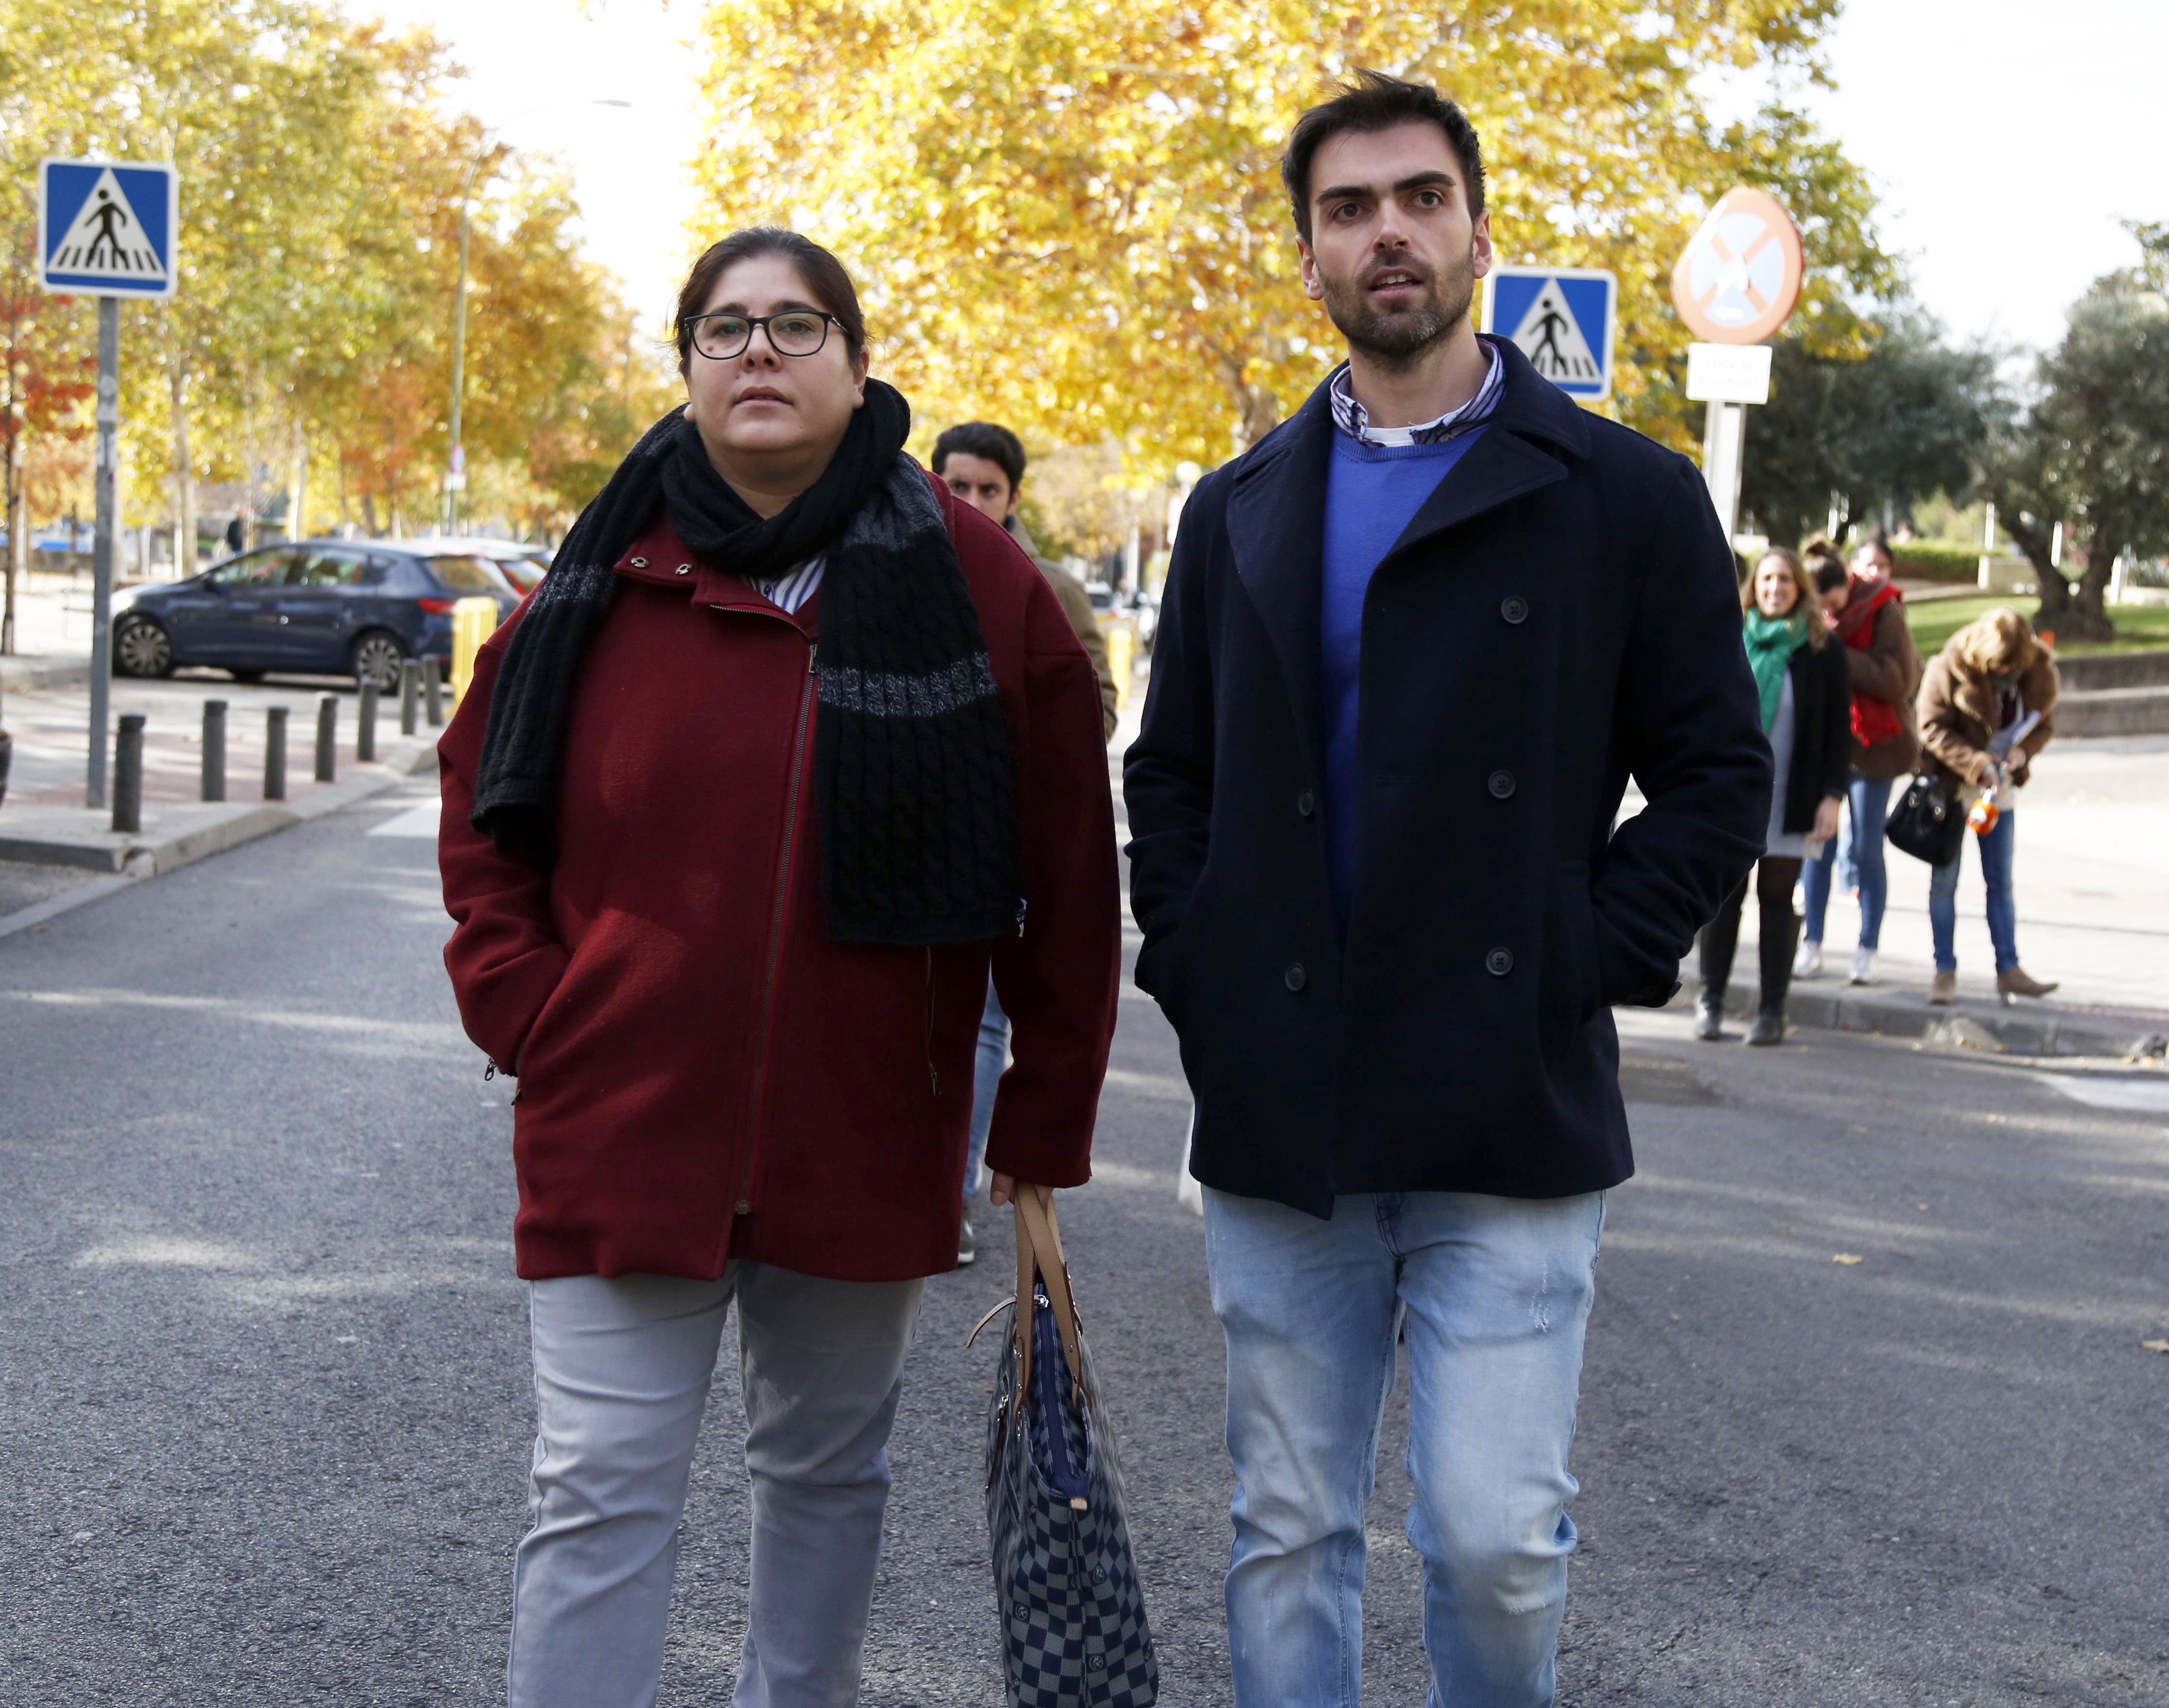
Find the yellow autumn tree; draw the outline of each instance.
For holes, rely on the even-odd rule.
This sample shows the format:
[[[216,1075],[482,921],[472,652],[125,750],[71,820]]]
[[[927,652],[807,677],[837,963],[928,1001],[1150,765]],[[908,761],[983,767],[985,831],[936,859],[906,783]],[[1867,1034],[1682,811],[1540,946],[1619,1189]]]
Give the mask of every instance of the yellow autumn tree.
[[[1269,429],[1321,377],[1336,340],[1320,309],[1301,295],[1277,157],[1295,116],[1357,66],[1436,83],[1465,105],[1484,140],[1495,236],[1503,259],[1613,268],[1622,284],[1617,414],[1677,441],[1686,434],[1673,374],[1687,339],[1668,307],[1669,268],[1710,200],[1735,181],[1773,188],[1802,222],[1815,273],[1807,307],[1847,337],[1846,294],[1889,284],[1861,175],[1796,112],[1780,108],[1721,132],[1707,115],[1696,79],[1714,67],[1783,67],[1811,79],[1835,0],[1499,0],[1481,8],[1376,7],[1334,0],[970,0],[935,9],[906,0],[822,0],[797,7],[716,0],[704,16],[708,141],[695,166],[703,195],[696,236],[760,221],[785,221],[835,247],[861,282],[885,366],[930,418],[994,414],[1042,443],[1122,442],[1143,471],[1220,459]]]

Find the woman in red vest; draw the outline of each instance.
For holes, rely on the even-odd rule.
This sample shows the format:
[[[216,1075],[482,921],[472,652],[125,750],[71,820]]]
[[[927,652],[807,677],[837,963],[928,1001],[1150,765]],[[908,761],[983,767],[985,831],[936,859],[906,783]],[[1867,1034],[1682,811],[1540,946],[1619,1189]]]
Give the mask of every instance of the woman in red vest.
[[[1859,568],[1881,573],[1851,572],[1825,542],[1811,542],[1806,552],[1809,569],[1847,662],[1851,688],[1852,759],[1842,861],[1845,887],[1858,891],[1861,930],[1850,978],[1854,985],[1872,984],[1888,887],[1883,841],[1892,783],[1913,771],[1921,753],[1913,703],[1923,669],[1903,610],[1903,594],[1888,573],[1891,559],[1879,537],[1860,553]],[[1805,865],[1805,934],[1793,971],[1798,978],[1814,978],[1822,971],[1822,945],[1834,867],[1841,857],[1835,838]]]

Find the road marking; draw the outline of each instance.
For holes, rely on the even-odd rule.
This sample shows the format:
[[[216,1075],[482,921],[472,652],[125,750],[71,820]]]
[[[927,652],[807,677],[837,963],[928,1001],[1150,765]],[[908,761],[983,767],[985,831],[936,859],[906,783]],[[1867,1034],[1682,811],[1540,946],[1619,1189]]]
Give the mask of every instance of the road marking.
[[[2068,1097],[2095,1108],[2169,1114],[2169,1081],[2039,1073],[2034,1076]]]
[[[373,836],[390,836],[435,840],[439,834],[441,817],[441,806],[438,802],[426,801],[411,807],[371,829],[367,834]]]

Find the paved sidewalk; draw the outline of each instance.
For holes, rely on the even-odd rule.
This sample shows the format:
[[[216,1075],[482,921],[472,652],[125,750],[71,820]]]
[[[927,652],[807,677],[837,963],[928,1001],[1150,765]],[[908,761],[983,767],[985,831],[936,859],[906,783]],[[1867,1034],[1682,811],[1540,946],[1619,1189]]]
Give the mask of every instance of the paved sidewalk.
[[[112,831],[109,809],[84,807],[88,687],[34,689],[7,692],[0,710],[14,748],[8,794],[0,805],[0,933],[24,929],[104,892],[84,888],[101,873],[126,880],[148,877],[365,798],[430,763],[438,732],[424,725],[413,738],[400,736],[396,702],[385,702],[377,721],[376,761],[362,765],[355,756],[357,697],[350,681],[301,678],[242,686],[218,673],[201,671],[158,681],[115,681],[111,713],[146,716],[142,829],[135,834]],[[226,800],[200,802],[201,702],[212,697],[227,701]],[[289,710],[286,798],[268,801],[264,793],[266,709],[280,704]],[[316,707],[326,692],[338,701],[339,731],[333,782],[314,782]]]
[[[1874,985],[1863,988],[1847,983],[1860,921],[1856,899],[1834,893],[1827,921],[1822,976],[1795,982],[1789,1011],[1794,1022],[1928,1037],[1933,1020],[1969,1017],[1946,1041],[1993,1043],[2017,1053],[2069,1054],[2082,1037],[2094,1054],[2118,1038],[2117,1054],[2149,1034],[2169,1034],[2169,736],[2140,736],[2052,743],[2017,800],[2014,878],[2019,950],[2028,972],[2060,985],[2051,1000],[2003,1005],[1995,997],[1993,956],[1985,922],[1977,853],[1969,839],[1960,878],[1957,939],[1960,1001],[1954,1010],[1930,1010],[1926,1001],[1934,965],[1927,908],[1929,867],[1893,847],[1885,849],[1891,883]],[[1730,1001],[1742,1009],[1754,1001],[1756,910],[1746,908]],[[1682,969],[1682,1005],[1693,990],[1693,957]]]

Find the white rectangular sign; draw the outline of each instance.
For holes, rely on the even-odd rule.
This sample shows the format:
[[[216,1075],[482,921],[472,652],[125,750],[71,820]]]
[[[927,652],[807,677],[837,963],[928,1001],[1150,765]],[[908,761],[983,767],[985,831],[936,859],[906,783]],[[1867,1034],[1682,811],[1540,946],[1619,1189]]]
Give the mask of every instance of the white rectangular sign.
[[[1697,342],[1689,344],[1686,395],[1692,401],[1761,405],[1767,403],[1773,350],[1768,344],[1726,345]]]

